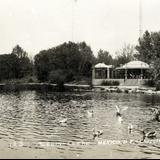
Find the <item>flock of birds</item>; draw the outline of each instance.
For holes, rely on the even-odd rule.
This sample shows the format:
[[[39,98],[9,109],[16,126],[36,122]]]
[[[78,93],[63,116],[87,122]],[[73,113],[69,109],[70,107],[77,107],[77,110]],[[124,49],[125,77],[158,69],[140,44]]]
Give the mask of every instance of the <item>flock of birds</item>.
[[[131,134],[132,134],[133,130],[137,130],[138,131],[142,134],[142,138],[141,142],[145,142],[143,141],[147,138],[151,139],[156,138],[157,133],[155,132],[157,131],[153,131],[147,132],[145,130],[141,130],[134,128],[132,124],[129,124],[128,127],[128,133]],[[119,122],[122,123],[123,121],[123,113],[122,115],[123,111],[124,111],[128,109],[128,107],[126,107],[122,109],[118,108],[120,107],[116,105],[116,116]],[[156,108],[152,108],[151,110],[153,111],[154,115],[153,121],[154,120],[155,120],[159,122],[160,122],[160,110]],[[93,129],[93,139],[97,138],[95,137],[100,137],[103,133],[103,131],[101,130],[95,131],[95,129]],[[88,112],[88,114],[93,116],[93,110],[92,112]]]
[[[142,134],[142,138],[141,142],[145,142],[143,141],[147,138],[151,139],[156,138],[157,133],[156,132],[156,131],[145,132],[147,131],[145,130],[141,130],[134,128],[132,124],[129,124],[128,127],[128,133],[131,134],[132,134],[133,130],[137,130],[138,131]],[[117,119],[121,124],[123,121],[123,111],[127,110],[129,108],[127,107],[126,107],[122,109],[118,108],[120,107],[116,105],[115,108],[116,106],[116,115]],[[153,120],[160,122],[160,110],[156,108],[151,108],[152,112],[154,113],[154,117]],[[103,130],[95,130],[95,128],[91,131],[93,131],[93,139],[98,138],[102,135],[103,135]],[[87,111],[87,115],[88,117],[92,117],[94,116],[94,112],[92,109],[91,111]],[[65,125],[63,124],[67,124],[67,118],[62,118],[64,119],[60,119],[59,122],[59,123]]]
[[[128,133],[131,134],[132,134],[132,131],[135,130],[139,131],[142,135],[142,139],[141,142],[145,142],[143,141],[147,138],[151,139],[156,138],[157,133],[155,132],[157,131],[153,131],[147,132],[145,130],[141,130],[134,128],[132,124],[129,124],[128,127]],[[119,106],[116,105],[116,116],[119,122],[122,123],[123,121],[123,117],[122,115],[123,111],[127,110],[128,107],[126,107],[121,110],[120,110]],[[160,122],[160,110],[156,108],[152,108],[151,110],[153,111],[154,115],[154,116],[153,120],[157,120],[156,121]],[[98,137],[103,134],[103,131],[98,131],[93,133],[93,137],[95,140],[95,137]]]

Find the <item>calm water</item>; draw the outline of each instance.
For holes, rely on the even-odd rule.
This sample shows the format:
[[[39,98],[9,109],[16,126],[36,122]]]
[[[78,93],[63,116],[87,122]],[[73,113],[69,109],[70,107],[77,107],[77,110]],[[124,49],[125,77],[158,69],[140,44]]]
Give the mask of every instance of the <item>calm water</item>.
[[[118,141],[126,140],[128,141],[132,139],[135,143],[131,144],[115,144],[110,147],[110,145],[106,145],[111,151],[113,150],[115,155],[122,154],[129,158],[132,152],[133,157],[137,156],[137,152],[142,154],[142,158],[152,158],[153,156],[160,155],[160,142],[151,144],[141,143],[137,143],[135,142],[141,140],[142,136],[138,130],[156,131],[157,135],[156,140],[160,139],[160,123],[152,120],[153,114],[150,109],[150,108],[158,105],[160,109],[160,96],[153,95],[133,94],[103,93],[92,93],[88,92],[78,93],[39,93],[35,91],[24,91],[26,92],[10,93],[0,93],[0,139],[9,144],[14,144],[10,149],[14,149],[23,142],[22,147],[35,149],[46,150],[48,148],[57,149],[56,157],[63,158],[72,158],[72,155],[76,155],[80,158],[90,157],[90,155],[96,146],[97,155],[104,157],[108,155],[97,150],[102,146],[96,144],[100,141],[113,140],[120,140]],[[120,123],[115,115],[116,111],[115,105],[119,105],[123,109],[127,107],[129,108],[123,111],[123,123]],[[93,140],[93,127],[97,130],[103,130],[103,135],[97,140]],[[127,126],[131,123],[135,129],[132,134],[128,134]],[[92,109],[95,115],[92,117],[88,115],[88,111],[91,111]],[[67,123],[60,123],[61,120],[67,118]],[[79,142],[86,142],[85,145],[79,144]]]

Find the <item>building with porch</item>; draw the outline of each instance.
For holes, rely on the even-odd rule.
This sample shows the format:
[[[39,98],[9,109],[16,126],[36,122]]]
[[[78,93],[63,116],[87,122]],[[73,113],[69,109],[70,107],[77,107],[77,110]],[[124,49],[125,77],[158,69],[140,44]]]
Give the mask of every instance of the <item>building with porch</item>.
[[[103,63],[99,63],[95,65],[92,69],[92,84],[95,85],[101,85],[104,80],[108,79],[112,79],[113,77],[113,66],[111,65],[107,65]]]
[[[92,84],[95,85],[100,85],[105,81],[119,81],[120,83],[120,85],[133,86],[131,85],[136,86],[142,85],[144,84],[146,80],[150,79],[149,72],[150,67],[147,63],[140,61],[132,61],[120,67],[116,68],[115,68],[111,65],[105,65],[104,63],[100,63],[94,66],[92,72]]]

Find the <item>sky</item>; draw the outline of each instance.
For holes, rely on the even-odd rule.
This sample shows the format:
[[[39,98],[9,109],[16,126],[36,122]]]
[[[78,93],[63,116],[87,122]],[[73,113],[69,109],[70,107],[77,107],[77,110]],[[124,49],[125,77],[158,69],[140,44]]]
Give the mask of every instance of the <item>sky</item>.
[[[139,0],[0,0],[0,54],[12,53],[11,52],[14,46],[18,44],[31,55],[33,56],[41,50],[53,47],[69,41],[79,42],[84,41],[90,46],[96,56],[99,49],[108,50],[113,57],[116,51],[120,50],[125,44],[138,45],[139,31]],[[160,0],[142,0],[142,25],[143,33],[145,30],[154,31],[160,31]]]

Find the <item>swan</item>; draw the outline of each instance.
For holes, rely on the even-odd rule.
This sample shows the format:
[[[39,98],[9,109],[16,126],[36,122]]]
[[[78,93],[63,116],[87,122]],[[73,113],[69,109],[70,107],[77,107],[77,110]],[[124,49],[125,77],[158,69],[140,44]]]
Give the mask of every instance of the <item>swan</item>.
[[[117,117],[119,122],[122,123],[123,122],[122,113],[124,111],[128,109],[128,107],[124,107],[123,109],[120,109],[119,106],[116,105],[116,111],[117,109],[116,113],[116,117]]]
[[[115,106],[117,111],[116,110],[116,114],[117,118],[119,115],[121,117],[122,116],[122,112],[128,109],[128,107],[125,107],[121,109],[120,110],[119,106],[115,105],[117,106]]]
[[[63,124],[63,123],[67,123],[67,120],[69,119],[65,118],[63,120],[62,118],[59,122]]]
[[[128,132],[130,135],[133,129],[133,125],[131,124],[129,124],[128,127]]]
[[[144,129],[141,133],[143,134],[143,137],[142,142],[146,139],[144,138],[148,138],[152,139],[156,137],[156,131],[152,131],[145,133]]]
[[[118,116],[122,116],[122,114],[120,112],[120,108],[116,105],[117,112],[116,113],[117,118]]]
[[[118,116],[118,120],[120,124],[121,123],[123,122],[123,118],[120,116]]]
[[[151,109],[154,113],[155,115],[154,120],[158,121],[159,123],[160,121],[160,117],[159,119],[160,115],[160,110],[156,108],[151,108]]]
[[[88,117],[93,117],[93,112],[94,114],[93,110],[91,111],[87,111]]]
[[[122,118],[122,114],[120,112],[120,108],[116,105],[117,112],[116,113],[116,117],[117,117],[119,122],[122,123],[123,119]]]
[[[95,129],[93,129],[93,139],[97,138],[95,137],[100,137],[103,133],[103,131],[101,130],[95,131]]]

